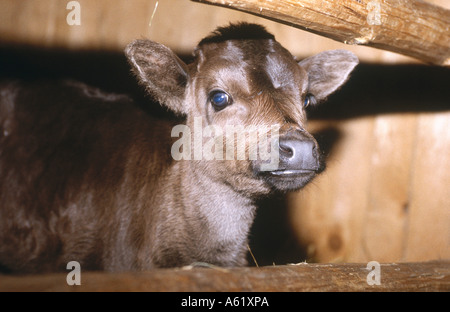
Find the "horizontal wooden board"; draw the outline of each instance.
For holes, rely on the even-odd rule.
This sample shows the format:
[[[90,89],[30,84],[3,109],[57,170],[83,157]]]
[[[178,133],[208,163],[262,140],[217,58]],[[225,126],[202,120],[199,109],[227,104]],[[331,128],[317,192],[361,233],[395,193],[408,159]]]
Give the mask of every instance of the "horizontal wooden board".
[[[424,263],[381,263],[379,269],[379,279],[374,275],[376,268],[365,263],[341,264],[313,264],[301,263],[294,265],[261,267],[257,268],[204,268],[188,267],[180,269],[164,269],[145,272],[120,273],[81,272],[80,285],[67,285],[67,274],[59,274],[24,276],[0,276],[0,291],[138,291],[222,291],[235,292],[250,291],[261,292],[284,291],[450,291],[450,262],[426,262]]]

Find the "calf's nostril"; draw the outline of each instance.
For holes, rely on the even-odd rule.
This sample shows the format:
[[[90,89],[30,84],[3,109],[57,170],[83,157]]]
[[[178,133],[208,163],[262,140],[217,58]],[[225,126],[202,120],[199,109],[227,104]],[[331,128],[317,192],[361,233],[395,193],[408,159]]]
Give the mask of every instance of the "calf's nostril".
[[[287,158],[292,158],[294,155],[294,149],[293,147],[286,144],[284,144],[280,143],[279,148],[280,146],[280,153],[284,156],[289,157]]]

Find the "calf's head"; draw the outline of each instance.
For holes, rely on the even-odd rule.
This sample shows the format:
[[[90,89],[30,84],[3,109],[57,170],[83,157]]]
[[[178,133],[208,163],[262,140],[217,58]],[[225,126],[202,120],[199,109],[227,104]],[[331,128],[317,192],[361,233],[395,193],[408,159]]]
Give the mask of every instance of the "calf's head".
[[[217,157],[213,160],[191,158],[197,167],[204,167],[202,171],[238,190],[250,193],[265,193],[274,188],[280,190],[294,190],[302,187],[325,168],[317,142],[305,129],[306,117],[305,108],[309,105],[315,105],[339,88],[346,80],[358,61],[356,55],[344,50],[327,51],[305,59],[299,62],[260,25],[242,23],[220,28],[200,42],[194,53],[194,61],[188,65],[183,62],[168,48],[158,43],[147,40],[138,40],[127,46],[126,55],[138,79],[157,100],[176,113],[186,116],[186,125],[191,129],[209,129],[199,137],[204,140],[211,134],[211,129],[226,135],[230,125],[238,125],[247,129],[257,129],[257,136],[252,136],[247,132],[246,158]],[[250,158],[249,147],[259,144],[263,136],[271,142],[265,145],[276,158],[275,167],[262,157]],[[226,140],[217,140],[217,136],[213,147],[214,153],[227,151]],[[268,129],[263,134],[259,129]],[[221,150],[217,143],[224,145]],[[196,138],[194,132],[190,139]]]

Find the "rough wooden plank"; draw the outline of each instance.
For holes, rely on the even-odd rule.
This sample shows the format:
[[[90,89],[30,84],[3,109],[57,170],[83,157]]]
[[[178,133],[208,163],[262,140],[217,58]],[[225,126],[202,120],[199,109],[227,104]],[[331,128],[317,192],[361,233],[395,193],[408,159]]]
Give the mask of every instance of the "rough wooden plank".
[[[415,168],[411,164],[414,147],[416,142],[417,114],[408,114],[394,114],[375,116],[375,123],[371,140],[373,143],[371,147],[371,163],[367,170],[371,173],[367,193],[367,210],[363,219],[364,225],[362,239],[365,253],[368,258],[382,262],[403,260],[405,256],[405,245],[409,212],[409,203],[411,192],[410,186],[411,172]],[[439,236],[438,232],[432,232],[435,237]]]
[[[134,273],[107,273],[91,272],[81,273],[81,286],[68,286],[66,282],[66,274],[60,274],[25,276],[0,276],[0,291],[232,291],[253,291],[260,292],[283,291],[450,291],[450,261],[439,262],[409,263],[388,263],[380,265],[380,285],[369,285],[367,275],[372,272],[365,263],[351,264],[309,264],[303,263],[295,265],[277,266],[271,266],[256,268],[213,268],[163,269],[146,272]]]
[[[450,112],[437,114],[421,114],[418,121],[417,136],[413,162],[411,167],[412,175],[410,183],[411,193],[409,205],[409,221],[407,231],[408,235],[405,258],[411,261],[423,260],[425,256],[433,254],[434,259],[450,257],[450,159],[449,155],[450,149]]]
[[[223,6],[258,15],[287,24],[339,41],[349,44],[370,46],[411,56],[426,62],[442,65],[450,65],[450,11],[419,0],[345,0],[341,1],[325,0],[292,0],[280,1],[258,0],[192,0],[199,2]]]

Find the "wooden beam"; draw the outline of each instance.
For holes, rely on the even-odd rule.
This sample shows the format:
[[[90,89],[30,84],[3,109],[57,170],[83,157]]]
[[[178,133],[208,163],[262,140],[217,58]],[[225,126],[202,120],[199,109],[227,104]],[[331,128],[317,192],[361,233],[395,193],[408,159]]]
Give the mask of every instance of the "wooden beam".
[[[0,276],[0,291],[143,291],[253,291],[260,292],[283,291],[432,291],[450,291],[450,261],[440,261],[438,262],[408,263],[388,263],[380,265],[380,285],[368,285],[367,276],[371,271],[365,263],[353,264],[311,264],[301,263],[296,265],[232,268],[206,268],[192,267],[177,269],[160,269],[146,272],[120,273],[81,272],[81,286],[68,286],[66,281],[67,273],[26,276],[14,276],[6,275]]]
[[[193,0],[193,1],[222,6],[257,15],[321,35],[351,45],[363,45],[395,52],[410,56],[426,62],[441,65],[450,65],[450,10],[418,0],[299,0],[285,0],[281,1],[263,0]]]

